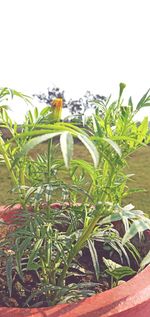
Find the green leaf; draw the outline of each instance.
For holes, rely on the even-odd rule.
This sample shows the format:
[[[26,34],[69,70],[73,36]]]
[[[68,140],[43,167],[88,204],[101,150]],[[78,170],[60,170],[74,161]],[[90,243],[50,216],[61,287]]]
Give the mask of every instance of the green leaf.
[[[100,224],[105,224],[114,222],[122,219],[121,213],[117,212],[119,213],[114,213],[104,218],[100,221]]]
[[[43,108],[40,113],[40,116],[44,116],[48,113],[50,112],[50,106],[47,106]]]
[[[38,117],[38,109],[39,108],[35,107],[34,112],[35,119],[39,118]]]
[[[144,267],[150,263],[150,251],[149,251],[140,264],[140,268],[143,269],[144,269]]]
[[[107,268],[106,271],[107,273],[117,280],[119,280],[126,276],[128,276],[136,274],[136,271],[135,271],[131,268],[127,266],[122,266],[119,264],[109,259],[107,259],[103,257],[103,260]]]
[[[33,267],[33,262],[35,258],[38,254],[43,242],[43,239],[39,239],[35,244],[32,251],[31,251],[27,266],[27,269],[31,269],[29,268]]]
[[[22,257],[27,248],[29,248],[30,250],[31,244],[31,239],[32,241],[33,237],[28,236],[30,237],[28,237],[24,240],[22,242],[19,246],[19,250],[18,250],[20,254],[20,259]]]
[[[118,212],[115,210],[114,211],[112,214],[102,219],[100,223],[102,224],[111,223],[116,221],[121,220],[124,218],[129,219],[135,219],[140,216],[141,218],[141,216],[145,218],[143,212],[140,210],[133,210],[134,206],[131,204],[129,204],[122,208],[120,206]]]
[[[63,156],[66,167],[67,168],[69,169],[71,158],[72,160],[73,152],[73,139],[72,135],[68,132],[63,132],[60,137],[60,143],[61,149]]]
[[[121,150],[117,143],[108,138],[106,138],[102,139],[109,143],[120,157],[121,157],[122,153],[121,154]]]
[[[58,132],[54,133],[50,133],[39,136],[32,139],[28,142],[25,145],[22,149],[22,151],[18,154],[16,158],[19,158],[25,155],[36,146],[41,143],[46,141],[52,138],[61,134],[63,132]]]
[[[150,223],[147,221],[146,223],[145,219],[137,220],[132,223],[129,229],[125,234],[123,238],[122,243],[124,244],[129,240],[133,238],[137,233],[140,233],[144,231],[145,230],[150,229]]]
[[[109,259],[107,259],[104,257],[103,256],[103,261],[106,266],[109,270],[109,271],[113,271],[117,268],[122,266],[121,265]]]
[[[36,270],[40,269],[41,266],[40,263],[33,262],[31,263],[30,264],[30,270],[38,271]]]
[[[29,109],[28,113],[28,117],[31,124],[32,123],[34,122],[32,113]]]
[[[12,277],[13,261],[13,257],[14,256],[11,255],[7,256],[6,261],[6,275],[8,288],[10,297],[11,297],[12,289]]]
[[[97,281],[99,280],[100,272],[100,268],[98,259],[97,252],[94,245],[94,242],[90,240],[88,240],[88,245],[92,260],[94,269],[95,271],[95,273]]]
[[[138,131],[137,141],[140,143],[143,141],[146,136],[146,135],[148,131],[149,127],[148,128],[149,122],[148,117],[145,117],[138,128],[137,132]]]
[[[27,202],[30,196],[36,191],[36,187],[30,187],[27,191],[25,195],[25,198],[26,202]]]
[[[119,267],[113,270],[114,271],[109,271],[109,269],[106,269],[106,272],[110,275],[117,280],[120,280],[126,276],[128,276],[136,274],[136,271],[135,271],[131,268],[127,266],[121,266],[123,267]]]
[[[132,113],[133,111],[133,103],[131,95],[128,102],[129,107],[130,105],[131,111]]]
[[[102,137],[104,133],[103,130],[100,125],[100,119],[99,121],[97,117],[93,115],[92,117],[93,125],[94,132],[95,132],[97,136]]]
[[[32,106],[32,101],[31,103],[32,97],[29,96],[15,90],[11,90],[13,95],[14,95],[21,98],[27,103],[31,104]]]
[[[83,143],[90,153],[92,157],[94,164],[95,167],[97,167],[99,162],[99,154],[96,147],[92,141],[86,136],[85,135],[77,134],[77,136],[82,143]]]
[[[94,169],[93,168],[92,164],[88,163],[87,161],[81,160],[73,160],[72,162],[72,166],[79,167],[83,169],[88,173],[91,178],[93,182],[94,184],[96,179],[96,174]]]
[[[138,111],[142,108],[146,106],[150,106],[150,97],[147,95],[149,94],[150,90],[149,88],[148,90],[143,96],[138,103],[136,109],[136,111]],[[149,101],[148,103],[146,102]],[[147,97],[148,96],[148,99]]]

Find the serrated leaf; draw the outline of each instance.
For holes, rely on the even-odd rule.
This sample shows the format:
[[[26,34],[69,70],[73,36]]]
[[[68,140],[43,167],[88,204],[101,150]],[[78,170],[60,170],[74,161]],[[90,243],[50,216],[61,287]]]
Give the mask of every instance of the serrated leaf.
[[[67,168],[69,169],[71,158],[72,160],[73,152],[73,139],[72,135],[68,132],[63,132],[60,137],[60,144],[63,157],[66,167]]]

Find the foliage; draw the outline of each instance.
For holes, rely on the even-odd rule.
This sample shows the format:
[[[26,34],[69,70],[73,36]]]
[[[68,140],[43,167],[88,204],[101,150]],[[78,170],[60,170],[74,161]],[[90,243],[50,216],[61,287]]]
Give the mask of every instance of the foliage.
[[[95,274],[95,284],[99,281],[100,277],[106,272],[118,281],[126,275],[134,274],[133,270],[127,267],[110,269],[110,259],[103,260],[107,268],[100,264],[97,244],[101,245],[118,254],[122,263],[126,260],[128,267],[132,257],[138,266],[141,258],[139,253],[131,242],[134,235],[139,234],[150,228],[150,220],[140,211],[134,210],[131,205],[122,208],[122,200],[128,193],[127,180],[130,176],[125,174],[124,170],[128,156],[140,147],[146,145],[149,141],[148,121],[146,117],[138,126],[134,120],[134,116],[140,108],[148,105],[150,98],[147,92],[134,110],[131,97],[127,106],[123,106],[122,95],[125,85],[121,83],[117,101],[111,103],[109,98],[104,105],[104,100],[97,100],[96,102],[102,111],[88,118],[83,118],[85,126],[81,128],[76,124],[64,122],[60,122],[60,115],[62,108],[62,100],[59,94],[50,107],[46,106],[40,113],[36,107],[26,115],[21,133],[18,132],[17,124],[12,122],[5,107],[1,107],[1,126],[6,127],[11,132],[12,138],[5,142],[0,136],[0,154],[10,174],[17,196],[16,202],[20,202],[22,206],[22,213],[16,221],[19,226],[5,241],[5,250],[1,254],[6,254],[7,262],[7,278],[10,295],[12,290],[12,273],[15,268],[22,280],[24,271],[32,270],[36,272],[39,282],[37,292],[45,294],[49,306],[64,301],[80,298],[93,292],[86,284],[73,285],[68,282],[68,278],[74,274],[83,274],[83,267],[80,261],[82,253],[88,248]],[[74,140],[78,139],[87,148],[94,163],[79,159],[73,159]],[[32,158],[32,150],[44,142],[47,144],[47,152]],[[115,228],[114,224],[117,220],[123,223],[123,233]],[[57,146],[60,146],[63,159],[57,155]],[[30,305],[30,299],[36,294],[32,294],[28,299],[26,305]],[[142,263],[142,268],[149,260],[149,256]],[[21,99],[27,98],[20,94]],[[5,89],[0,92],[5,95]],[[84,274],[88,273],[84,268]]]
[[[116,280],[116,281],[118,285],[118,281],[123,279],[124,277],[136,274],[136,272],[131,268],[127,266],[122,266],[119,264],[109,259],[107,259],[103,258],[103,260],[107,268],[106,271],[112,278],[112,285],[113,287],[115,283],[113,283],[113,279]]]

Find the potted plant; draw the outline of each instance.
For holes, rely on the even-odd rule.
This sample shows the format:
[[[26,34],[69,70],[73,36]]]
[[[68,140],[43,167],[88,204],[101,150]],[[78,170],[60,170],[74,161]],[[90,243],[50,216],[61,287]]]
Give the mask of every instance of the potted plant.
[[[134,111],[131,97],[127,106],[123,106],[122,95],[125,85],[120,83],[119,97],[117,101],[109,104],[109,99],[104,106],[99,100],[96,114],[89,118],[84,118],[85,127],[81,128],[75,123],[61,122],[62,99],[58,98],[54,100],[40,112],[35,108],[26,115],[24,123],[21,127],[21,134],[18,130],[17,124],[12,122],[5,107],[1,107],[1,125],[10,131],[11,138],[5,141],[0,137],[0,150],[2,162],[7,167],[12,181],[15,198],[12,207],[1,209],[1,218],[4,226],[13,225],[13,229],[1,243],[1,256],[4,261],[6,269],[6,279],[4,285],[6,293],[4,300],[7,306],[17,306],[13,308],[0,308],[1,316],[9,315],[11,311],[15,314],[33,315],[60,316],[72,314],[72,316],[99,316],[103,313],[114,316],[118,316],[121,305],[125,317],[137,309],[129,298],[125,306],[119,303],[130,295],[142,311],[144,303],[143,295],[148,289],[147,279],[150,273],[148,268],[126,283],[103,293],[84,299],[105,289],[118,285],[122,279],[127,279],[149,263],[150,259],[150,253],[142,254],[138,249],[134,239],[141,241],[143,232],[147,240],[150,227],[150,221],[142,211],[134,210],[134,206],[130,205],[122,207],[122,200],[129,192],[127,185],[127,180],[130,176],[124,172],[127,157],[142,145],[149,143],[148,118],[144,119],[138,127],[133,119],[136,112],[149,104],[150,97],[147,92],[140,101]],[[74,138],[80,140],[90,153],[93,161],[79,158],[73,159]],[[3,88],[0,96],[4,98],[9,94],[17,95],[29,102],[28,96]],[[44,143],[46,152],[35,156],[32,150]],[[141,298],[137,300],[136,285],[140,281]],[[146,296],[145,302],[150,312],[150,296]],[[58,151],[58,137],[63,158],[62,160]],[[104,299],[107,305],[102,308]],[[112,296],[113,301],[106,299]],[[87,303],[88,310],[83,306]],[[12,305],[8,304],[8,297]],[[141,284],[142,279],[146,285]],[[83,300],[78,303],[79,298]]]

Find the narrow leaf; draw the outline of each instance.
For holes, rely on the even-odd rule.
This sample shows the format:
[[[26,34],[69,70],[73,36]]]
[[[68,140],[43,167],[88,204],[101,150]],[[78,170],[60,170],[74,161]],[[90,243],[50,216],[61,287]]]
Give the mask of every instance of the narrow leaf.
[[[144,139],[145,138],[149,128],[148,125],[149,125],[148,118],[149,117],[145,117],[138,128],[138,137],[137,139],[138,143],[141,143]]]
[[[20,259],[22,257],[24,253],[27,249],[28,247],[30,250],[32,237],[30,236],[28,237],[24,240],[23,241],[19,246]]]
[[[12,277],[13,261],[13,257],[14,256],[11,255],[7,256],[6,263],[6,275],[8,288],[10,297],[11,297],[12,289]]]
[[[94,132],[95,132],[97,136],[102,137],[103,135],[103,130],[100,125],[100,123],[96,117],[96,116],[93,115],[92,117],[93,125]]]
[[[72,135],[68,132],[63,132],[60,137],[60,144],[62,153],[66,167],[67,168],[69,169],[71,158],[72,160],[73,152],[73,139]]]
[[[61,134],[61,132],[56,132],[58,133],[50,133],[39,136],[34,138],[25,144],[25,146],[23,147],[21,152],[17,154],[16,159],[15,157],[14,165],[15,165],[19,158],[20,158],[25,155],[36,146],[41,143],[50,139]]]
[[[131,112],[133,112],[133,103],[131,95],[128,102],[128,104],[131,108]]]
[[[149,100],[149,98],[147,98],[147,97],[149,93],[150,89],[148,89],[148,90],[143,96],[140,100],[137,105],[136,110],[137,111],[146,106],[149,106],[150,104],[150,103],[146,104],[147,100]]]
[[[80,140],[83,143],[90,153],[92,157],[94,164],[95,167],[97,167],[99,162],[99,154],[96,147],[92,141],[86,136],[85,135],[77,134],[77,136]]]
[[[122,243],[124,244],[129,240],[133,238],[137,233],[140,233],[144,231],[145,230],[150,229],[150,225],[147,221],[147,223],[143,220],[137,220],[135,221],[131,224],[131,225],[129,229],[125,234],[123,238]]]
[[[121,157],[121,153],[122,155],[121,150],[117,143],[108,138],[106,138],[102,139],[109,143],[120,157]]]
[[[34,112],[35,119],[39,118],[38,117],[38,109],[39,108],[35,107]]]
[[[142,261],[140,265],[141,269],[145,269],[143,268],[150,263],[150,251],[149,251]]]
[[[97,253],[94,245],[94,242],[90,240],[88,240],[88,245],[92,260],[94,269],[95,271],[95,273],[97,281],[99,280],[100,273],[100,269],[99,264]]]
[[[33,248],[33,249],[30,254],[29,260],[27,265],[27,269],[31,269],[29,268],[32,267],[33,262],[39,251],[42,245],[43,241],[43,239],[39,239],[38,242],[37,240]]]

